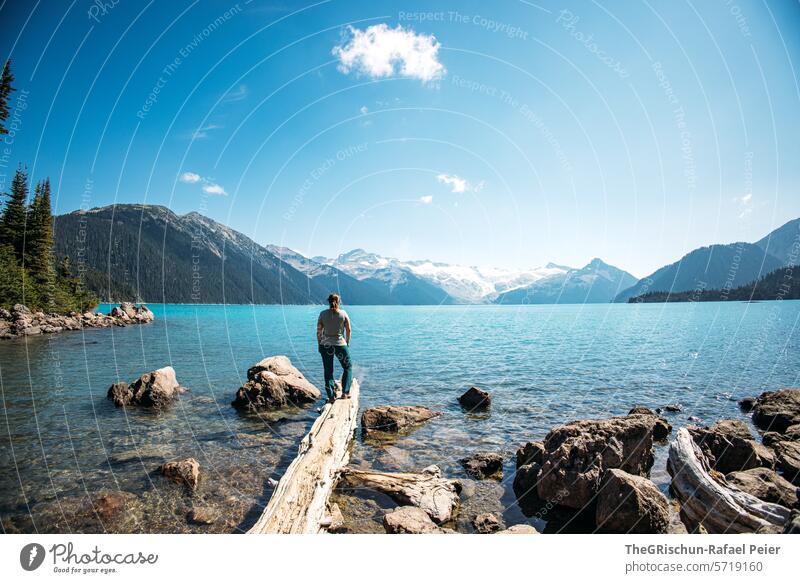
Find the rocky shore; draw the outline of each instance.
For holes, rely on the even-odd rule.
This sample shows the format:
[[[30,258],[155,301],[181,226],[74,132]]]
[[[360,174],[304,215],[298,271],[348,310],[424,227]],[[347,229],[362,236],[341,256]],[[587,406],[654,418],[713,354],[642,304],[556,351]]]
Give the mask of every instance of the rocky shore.
[[[113,308],[109,314],[103,314],[89,311],[82,313],[72,312],[68,314],[47,314],[43,312],[33,312],[21,304],[15,304],[11,310],[0,309],[0,339],[8,339],[57,333],[68,330],[78,330],[88,328],[106,328],[114,326],[127,326],[152,322],[155,314],[143,304],[138,306],[129,302],[125,302]]]

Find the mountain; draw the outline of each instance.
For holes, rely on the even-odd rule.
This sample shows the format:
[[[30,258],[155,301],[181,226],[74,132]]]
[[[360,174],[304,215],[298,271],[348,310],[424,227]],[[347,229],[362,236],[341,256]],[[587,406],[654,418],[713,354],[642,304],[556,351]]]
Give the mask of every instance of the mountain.
[[[499,295],[494,303],[503,304],[603,303],[612,301],[618,293],[634,284],[637,280],[632,275],[623,270],[607,264],[597,257],[581,269],[571,269],[546,277],[526,286],[508,291]]]
[[[722,289],[708,289],[695,291],[673,292],[650,292],[643,295],[630,298],[629,303],[681,302],[698,301],[730,301],[777,300],[800,299],[800,278],[794,274],[791,266],[784,266],[770,273],[758,280],[736,288],[726,290]]]
[[[783,265],[796,265],[800,264],[800,218],[788,222],[755,243],[760,248],[767,254],[772,256],[782,261]]]
[[[290,304],[322,303],[329,289],[277,257],[244,235],[197,213],[179,216],[165,207],[150,205],[122,204],[56,216],[54,226],[56,256],[70,256],[72,265],[84,273],[87,287],[105,301],[129,299],[151,302],[196,303],[284,303]]]
[[[762,248],[755,244],[740,242],[726,245],[713,245],[696,249],[683,257],[679,261],[663,267],[616,296],[615,301],[627,301],[632,297],[651,292],[680,292],[707,289],[730,289],[750,283],[782,266],[783,262],[774,256],[766,254]]]
[[[333,259],[316,256],[313,260],[335,266],[341,270],[363,281],[369,281],[386,277],[403,277],[416,286],[437,289],[446,293],[450,300],[459,303],[481,303],[492,300],[504,291],[524,286],[541,279],[565,272],[570,268],[549,264],[545,267],[525,270],[515,270],[454,265],[424,260],[405,261],[384,257],[358,248]]]

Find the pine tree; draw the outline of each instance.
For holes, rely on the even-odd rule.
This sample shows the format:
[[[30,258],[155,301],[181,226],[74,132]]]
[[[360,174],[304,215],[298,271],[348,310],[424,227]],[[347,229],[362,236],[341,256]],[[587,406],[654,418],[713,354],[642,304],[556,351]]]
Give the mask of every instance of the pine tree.
[[[13,249],[18,261],[22,263],[25,239],[26,219],[26,210],[28,195],[27,172],[20,164],[12,181],[10,196],[0,218],[0,245],[8,245]]]
[[[10,60],[7,60],[4,66],[2,74],[0,78],[0,135],[8,134],[8,130],[5,127],[5,122],[8,118],[10,111],[8,105],[11,92],[15,90],[15,89],[12,85],[14,78],[10,68]]]
[[[34,197],[28,212],[28,226],[25,245],[25,265],[28,269],[39,291],[41,299],[49,304],[53,304],[54,300],[55,271],[53,251],[54,244],[50,186],[49,179],[45,179],[37,184]],[[52,311],[53,305],[48,306]]]

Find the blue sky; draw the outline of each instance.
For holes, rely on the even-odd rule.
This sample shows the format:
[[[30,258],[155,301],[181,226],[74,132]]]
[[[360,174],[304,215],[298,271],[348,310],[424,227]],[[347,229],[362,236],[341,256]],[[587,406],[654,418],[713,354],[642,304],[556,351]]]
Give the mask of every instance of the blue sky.
[[[800,106],[797,65],[800,54],[800,5],[796,2],[527,2],[512,0],[496,2],[141,2],[69,2],[4,2],[0,11],[0,50],[11,57],[17,85],[13,134],[7,137],[0,170],[4,191],[17,162],[26,162],[34,178],[52,177],[57,213],[118,202],[163,203],[179,213],[198,211],[242,231],[259,242],[283,244],[311,255],[333,256],[358,246],[387,255],[487,266],[524,267],[553,262],[580,267],[596,255],[641,277],[700,245],[756,239],[799,214]]]

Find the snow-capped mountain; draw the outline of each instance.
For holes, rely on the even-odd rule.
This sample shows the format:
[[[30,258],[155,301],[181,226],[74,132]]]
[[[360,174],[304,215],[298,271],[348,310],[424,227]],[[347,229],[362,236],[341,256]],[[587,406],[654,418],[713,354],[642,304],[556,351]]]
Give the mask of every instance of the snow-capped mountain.
[[[361,249],[356,249],[333,259],[314,257],[315,261],[326,263],[360,280],[365,280],[379,277],[383,279],[410,274],[442,290],[457,303],[481,303],[494,300],[499,294],[529,285],[534,282],[567,273],[571,268],[550,263],[543,267],[521,270],[455,265],[424,260],[403,261],[393,258],[384,257]]]

